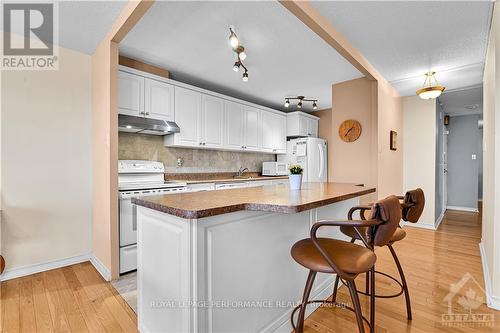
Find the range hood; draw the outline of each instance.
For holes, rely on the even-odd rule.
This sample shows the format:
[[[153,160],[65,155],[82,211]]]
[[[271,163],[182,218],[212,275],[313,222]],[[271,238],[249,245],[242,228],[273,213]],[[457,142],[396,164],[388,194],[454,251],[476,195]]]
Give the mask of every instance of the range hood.
[[[168,121],[162,120],[119,114],[118,117],[118,127],[119,131],[124,132],[145,134],[156,135],[165,135],[180,132],[180,129],[176,123],[172,121]]]

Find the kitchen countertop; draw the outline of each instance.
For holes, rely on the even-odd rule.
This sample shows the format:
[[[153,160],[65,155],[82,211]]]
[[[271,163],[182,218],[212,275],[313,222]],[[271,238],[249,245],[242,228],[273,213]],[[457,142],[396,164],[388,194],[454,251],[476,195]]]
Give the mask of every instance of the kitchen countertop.
[[[210,183],[218,183],[237,182],[248,181],[269,180],[284,179],[288,179],[288,176],[263,176],[256,172],[245,172],[244,177],[234,177],[235,173],[225,172],[223,173],[169,173],[165,174],[165,180],[170,181],[177,181],[189,184]]]
[[[376,188],[343,183],[302,183],[302,190],[290,190],[288,185],[283,184],[249,188],[243,188],[213,191],[163,195],[132,198],[132,203],[158,211],[187,219],[194,219],[224,214],[243,210],[285,213],[296,213],[375,192]]]

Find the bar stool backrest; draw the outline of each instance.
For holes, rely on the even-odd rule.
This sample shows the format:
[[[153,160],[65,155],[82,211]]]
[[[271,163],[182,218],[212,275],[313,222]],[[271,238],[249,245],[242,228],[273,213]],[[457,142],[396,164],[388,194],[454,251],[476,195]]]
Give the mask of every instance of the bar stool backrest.
[[[418,222],[419,219],[424,209],[425,203],[425,196],[423,191],[421,188],[419,188],[407,192],[404,199],[404,203],[402,211],[402,216],[403,220],[414,223]]]
[[[392,195],[384,199],[380,200],[372,207],[370,219],[377,219],[383,221],[383,223],[379,224],[375,229],[373,237],[373,246],[385,246],[391,239],[398,226],[401,219],[401,206],[397,196]]]

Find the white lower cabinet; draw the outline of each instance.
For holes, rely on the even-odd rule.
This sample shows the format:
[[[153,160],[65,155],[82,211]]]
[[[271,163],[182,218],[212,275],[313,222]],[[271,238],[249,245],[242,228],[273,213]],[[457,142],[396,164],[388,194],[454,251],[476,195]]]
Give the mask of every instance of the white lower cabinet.
[[[195,183],[193,184],[188,184],[187,187],[186,191],[189,192],[195,192],[210,191],[215,190],[215,183]]]

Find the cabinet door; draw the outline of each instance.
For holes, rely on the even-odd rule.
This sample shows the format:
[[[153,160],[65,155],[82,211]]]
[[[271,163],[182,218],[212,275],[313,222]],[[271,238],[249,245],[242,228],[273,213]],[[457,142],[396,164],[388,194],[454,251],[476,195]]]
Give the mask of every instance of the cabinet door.
[[[224,102],[222,99],[208,95],[202,95],[202,143],[203,147],[212,148],[222,148],[223,144],[224,106]]]
[[[224,147],[228,149],[233,149],[242,150],[244,145],[244,135],[243,131],[244,121],[244,114],[243,105],[234,102],[226,101],[224,102],[225,114],[225,134]]]
[[[316,119],[309,118],[308,121],[308,136],[314,137],[318,137],[318,120]]]
[[[262,114],[262,150],[268,152],[273,152],[274,146],[275,136],[275,132],[274,134],[275,128],[276,118],[274,113],[266,111],[263,111]]]
[[[308,133],[309,127],[309,118],[301,115],[298,116],[299,126],[299,131],[298,135],[301,136],[309,136],[309,131]]]
[[[179,87],[174,87],[175,97],[175,120],[180,128],[180,133],[175,133],[175,145],[198,147],[201,146],[201,94],[195,91]]]
[[[173,120],[174,116],[174,87],[170,84],[150,79],[145,79],[145,116],[149,118],[167,120]]]
[[[275,122],[275,127],[276,127],[274,139],[274,151],[278,154],[285,154],[286,152],[286,116],[277,114],[275,114],[276,119]]]
[[[245,111],[244,134],[245,138],[244,143],[245,150],[249,150],[256,151],[260,149],[261,126],[260,125],[260,115],[261,111],[259,109],[251,107],[245,107]]]
[[[145,79],[143,77],[120,71],[118,73],[118,113],[136,116],[144,116],[144,83]]]

